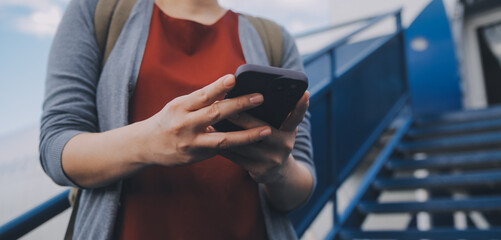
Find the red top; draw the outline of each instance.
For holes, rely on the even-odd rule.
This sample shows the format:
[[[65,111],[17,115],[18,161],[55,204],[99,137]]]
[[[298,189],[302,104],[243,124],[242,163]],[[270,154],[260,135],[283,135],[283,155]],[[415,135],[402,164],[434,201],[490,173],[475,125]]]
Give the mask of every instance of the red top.
[[[122,198],[123,203],[117,228],[118,239],[266,239],[266,231],[258,194],[258,185],[251,179],[246,171],[232,162],[220,156],[197,163],[180,167],[167,167],[155,166],[144,170],[125,181]],[[131,119],[133,123],[150,117],[162,109],[166,103],[179,96],[188,94],[211,83],[223,75],[234,72],[238,66],[245,63],[239,39],[238,28],[238,15],[230,10],[213,25],[205,25],[187,20],[173,18],[166,15],[155,4],[153,12],[149,34],[131,107]]]

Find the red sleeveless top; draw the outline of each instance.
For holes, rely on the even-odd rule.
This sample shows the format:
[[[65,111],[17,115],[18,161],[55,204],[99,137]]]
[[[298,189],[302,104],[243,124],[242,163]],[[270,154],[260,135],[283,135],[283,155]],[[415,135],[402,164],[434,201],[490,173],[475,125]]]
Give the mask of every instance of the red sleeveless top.
[[[119,214],[116,235],[120,239],[266,239],[266,231],[258,194],[258,185],[251,179],[246,171],[232,162],[220,156],[194,164],[178,167],[153,166],[142,171],[124,181],[122,197],[122,206]],[[150,117],[162,109],[166,103],[179,96],[188,94],[211,83],[223,75],[234,72],[238,66],[245,63],[238,33],[238,15],[230,10],[213,25],[205,25],[192,21],[173,18],[166,15],[155,4],[153,12],[149,34],[131,106],[131,119],[133,123]]]

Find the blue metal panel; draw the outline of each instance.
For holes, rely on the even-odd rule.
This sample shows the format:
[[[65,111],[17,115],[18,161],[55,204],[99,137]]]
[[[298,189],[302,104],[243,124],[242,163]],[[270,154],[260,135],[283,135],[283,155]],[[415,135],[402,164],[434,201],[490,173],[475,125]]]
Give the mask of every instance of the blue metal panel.
[[[340,46],[336,50],[336,75],[339,76],[351,68],[372,53],[376,49],[382,46],[387,42],[395,36],[393,34],[383,36],[352,43]]]
[[[406,88],[406,80],[403,61],[403,38],[401,30],[391,35],[376,39],[353,44],[348,47],[344,45],[350,37],[367,28],[368,24],[350,35],[305,58],[305,68],[310,80],[310,111],[312,115],[312,132],[314,147],[315,162],[317,166],[318,184],[317,189],[308,204],[290,214],[299,236],[303,233],[327,201],[335,192],[339,183],[355,166],[379,135],[390,123],[398,112],[407,101]],[[371,24],[398,13],[398,11],[376,18]],[[339,178],[341,171],[344,175]],[[337,55],[340,50],[342,55]]]
[[[416,115],[432,114],[461,109],[461,97],[459,85],[459,74],[454,49],[454,45],[445,9],[441,0],[433,0],[421,13],[414,21],[410,27],[405,32],[405,40],[407,63],[407,69],[413,109]],[[414,42],[421,51],[414,50],[411,46],[412,42],[420,38],[425,40],[423,41]]]
[[[406,87],[403,63],[400,53],[401,49],[400,35],[394,35],[390,40],[356,65],[335,80],[334,85],[334,105],[332,110],[335,114],[333,125],[335,129],[334,138],[334,145],[335,153],[334,158],[336,162],[338,181],[343,181],[363,156],[382,131],[390,123],[384,119],[399,102],[405,103],[405,99],[401,100],[405,95]]]

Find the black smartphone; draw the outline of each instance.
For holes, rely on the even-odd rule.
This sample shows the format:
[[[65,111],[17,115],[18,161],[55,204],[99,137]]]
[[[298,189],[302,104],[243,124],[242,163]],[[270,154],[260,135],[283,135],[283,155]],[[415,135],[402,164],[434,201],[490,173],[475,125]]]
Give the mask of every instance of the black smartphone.
[[[235,75],[236,79],[236,83],[234,87],[224,98],[232,98],[248,94],[256,93],[260,93],[264,96],[264,101],[260,106],[246,111],[246,112],[278,129],[300,99],[308,87],[308,80],[306,75],[301,72],[285,69],[273,67],[250,64],[244,64],[237,68]],[[214,124],[214,128],[218,131],[225,132],[242,130],[242,128],[226,120]]]

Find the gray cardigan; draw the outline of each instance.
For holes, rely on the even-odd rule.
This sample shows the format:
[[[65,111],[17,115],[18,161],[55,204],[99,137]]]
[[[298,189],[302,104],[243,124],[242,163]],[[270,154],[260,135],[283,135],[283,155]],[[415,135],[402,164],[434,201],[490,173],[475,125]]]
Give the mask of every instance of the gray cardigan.
[[[62,148],[73,136],[85,132],[102,132],[128,125],[128,108],[140,67],[148,34],[154,0],[138,0],[131,13],[102,71],[100,67],[102,55],[96,43],[93,22],[97,0],[73,0],[69,4],[54,39],[49,58],[45,97],[41,122],[40,149],[40,159],[44,171],[59,185],[79,187],[64,173],[61,163]],[[113,234],[114,225],[120,200],[121,180],[106,187],[82,190],[74,234],[74,239],[110,239]],[[260,185],[260,199],[265,218],[265,223],[269,239],[297,239],[296,234],[285,214],[272,208],[268,202]],[[268,65],[267,58],[259,36],[250,23],[245,18],[239,17],[239,35],[246,63]],[[292,153],[297,160],[305,165],[311,171],[316,185],[315,169],[313,164],[309,121],[307,116],[300,125],[294,149]],[[283,58],[281,67],[300,71],[304,71],[302,63],[293,39],[287,32],[283,30],[284,41]]]

